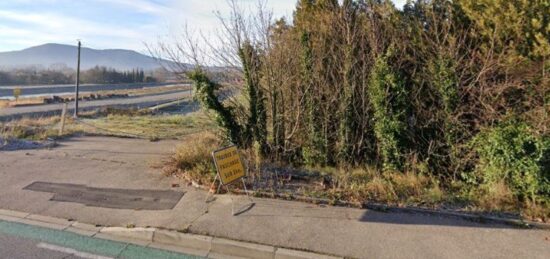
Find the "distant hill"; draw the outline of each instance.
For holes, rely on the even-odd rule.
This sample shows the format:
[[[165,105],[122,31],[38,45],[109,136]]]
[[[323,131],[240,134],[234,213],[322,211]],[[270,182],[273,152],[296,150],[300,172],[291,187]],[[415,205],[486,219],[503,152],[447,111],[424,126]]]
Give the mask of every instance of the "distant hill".
[[[65,65],[70,68],[76,68],[77,46],[50,43],[42,45],[28,48],[20,51],[0,52],[0,68],[6,69],[13,68],[19,68],[33,66],[37,66],[45,68]],[[152,70],[161,67],[158,60],[149,56],[131,50],[117,49],[112,49],[100,50],[83,47],[81,51],[81,69],[88,69],[97,66],[103,66],[117,69],[118,70],[130,70],[136,68],[140,68],[144,70]]]

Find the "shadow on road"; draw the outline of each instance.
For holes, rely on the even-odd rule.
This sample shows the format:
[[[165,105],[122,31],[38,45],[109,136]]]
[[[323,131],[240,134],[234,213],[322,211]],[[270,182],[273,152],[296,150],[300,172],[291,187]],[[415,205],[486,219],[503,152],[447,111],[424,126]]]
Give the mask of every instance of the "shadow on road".
[[[447,216],[440,216],[417,213],[383,212],[370,210],[366,210],[359,221],[363,222],[392,224],[405,225],[423,225],[444,226],[461,227],[484,228],[509,228],[520,229],[522,228],[510,225],[500,224],[489,222],[483,222],[481,219],[477,222],[462,218]]]
[[[413,213],[390,211],[379,211],[370,209],[362,210],[340,207],[331,207],[305,206],[299,202],[294,205],[281,202],[277,200],[264,200],[249,210],[244,213],[239,213],[238,217],[258,217],[291,218],[306,218],[322,220],[357,221],[365,223],[378,223],[382,224],[432,226],[446,226],[455,227],[478,228],[507,229],[525,229],[518,226],[499,224],[495,222],[474,221],[462,218],[443,215],[439,216],[426,213]]]

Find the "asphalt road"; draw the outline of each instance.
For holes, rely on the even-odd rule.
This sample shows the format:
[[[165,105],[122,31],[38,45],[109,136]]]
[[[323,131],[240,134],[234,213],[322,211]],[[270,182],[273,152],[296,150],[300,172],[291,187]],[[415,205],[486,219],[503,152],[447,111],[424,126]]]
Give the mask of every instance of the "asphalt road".
[[[122,258],[134,259],[151,258],[161,258],[180,259],[197,258],[197,257],[179,253],[171,252],[153,248],[141,246],[108,240],[85,236],[70,232],[56,230],[10,222],[0,220],[0,258],[37,259],[74,259],[78,258],[97,259]]]
[[[181,92],[150,95],[145,96],[122,98],[117,98],[88,101],[82,101],[79,103],[80,111],[90,110],[102,107],[134,107],[141,108],[153,106],[189,97],[191,91],[181,91]],[[0,121],[3,121],[23,116],[28,116],[51,115],[60,114],[64,104],[58,103],[59,104],[54,104],[30,106],[26,106],[5,108],[0,108]],[[72,114],[74,105],[72,102],[69,106],[69,114]]]
[[[37,86],[23,86],[19,87],[15,86],[0,86],[0,98],[5,97],[9,97],[13,96],[13,88],[21,88],[21,96],[25,96],[46,95],[52,95],[66,93],[70,93],[74,92],[75,85],[39,85]],[[143,88],[164,86],[174,84],[172,83],[141,83],[139,84],[90,84],[80,85],[79,90],[81,92],[93,92],[111,90],[119,90],[138,89]]]

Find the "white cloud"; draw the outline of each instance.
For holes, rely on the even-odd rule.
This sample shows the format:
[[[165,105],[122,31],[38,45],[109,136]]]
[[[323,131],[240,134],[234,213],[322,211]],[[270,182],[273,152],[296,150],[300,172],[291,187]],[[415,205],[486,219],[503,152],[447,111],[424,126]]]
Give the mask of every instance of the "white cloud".
[[[136,37],[140,35],[134,30],[110,24],[104,24],[96,22],[59,15],[51,13],[44,13],[40,14],[24,12],[4,11],[0,11],[0,16],[4,19],[26,24],[27,24],[38,31],[47,31],[54,34],[63,33],[78,36],[83,36],[87,35],[96,36],[108,36],[131,37]]]
[[[45,26],[51,28],[57,28],[62,27],[63,23],[56,15],[41,14],[33,13],[25,13],[13,11],[4,11],[0,10],[0,18],[4,19],[23,23],[40,25]]]
[[[218,19],[214,14],[215,11],[220,11],[222,15],[230,13],[229,12],[228,0],[173,0],[168,4],[171,10],[167,13],[166,17],[170,17],[167,22],[176,27],[187,23],[191,28],[210,31],[218,27],[219,23]],[[267,9],[273,12],[275,18],[284,17],[291,18],[297,2],[297,0],[267,0]],[[246,10],[252,11],[256,9],[259,0],[237,0],[238,3]],[[408,1],[406,0],[392,0],[399,9]]]
[[[170,11],[168,6],[147,0],[94,0],[109,5],[117,5],[125,7],[138,12],[147,13],[158,15],[162,15],[169,11]]]
[[[151,26],[147,24],[135,27],[128,27],[108,24],[65,16],[53,13],[34,13],[14,11],[4,11],[0,10],[0,15],[1,19],[9,21],[11,26],[0,26],[0,42],[9,42],[10,44],[5,46],[13,46],[16,42],[27,44],[20,44],[25,47],[52,42],[59,43],[74,43],[76,39],[81,39],[86,43],[94,47],[105,48],[129,48],[137,50],[144,50],[141,38],[143,38],[143,31],[147,30],[152,31]]]
[[[218,17],[216,17],[215,12],[220,12],[221,16],[229,15],[230,9],[227,0],[209,0],[206,4],[206,0],[174,0],[171,4],[173,12],[166,17],[170,17],[167,21],[171,26],[170,30],[177,29],[186,23],[190,29],[199,30],[209,33],[217,29],[220,25]],[[294,9],[297,0],[271,0],[267,2],[266,8],[274,14],[275,18],[285,16],[290,17]],[[250,0],[244,1],[242,0],[237,3],[246,11],[255,11],[258,3],[256,0]]]
[[[49,42],[66,43],[74,43],[76,39],[82,39],[87,46],[101,48],[126,48],[140,51],[145,49],[143,42],[152,42],[159,36],[163,36],[171,32],[176,32],[182,25],[187,24],[190,29],[203,31],[207,33],[213,32],[219,25],[218,18],[214,15],[214,11],[219,11],[224,15],[229,14],[229,8],[226,0],[92,0],[77,2],[81,5],[95,7],[95,12],[83,18],[67,11],[66,7],[75,2],[71,0],[12,0],[6,1],[0,0],[0,21],[6,21],[0,25],[0,51],[19,49]],[[297,0],[267,0],[267,8],[273,10],[275,17],[291,16]],[[245,9],[256,9],[257,0],[240,0]],[[407,0],[394,0],[396,6],[401,7]],[[103,21],[120,19],[120,22],[112,24]],[[131,22],[118,17],[118,12],[123,17],[133,18]],[[98,6],[102,7],[106,12],[97,12]],[[19,9],[27,6],[31,9]]]

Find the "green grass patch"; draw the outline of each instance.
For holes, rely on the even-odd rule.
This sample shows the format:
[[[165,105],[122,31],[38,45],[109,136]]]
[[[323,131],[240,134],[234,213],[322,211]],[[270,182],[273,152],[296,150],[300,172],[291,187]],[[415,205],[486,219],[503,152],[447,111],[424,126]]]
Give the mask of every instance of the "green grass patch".
[[[36,118],[25,118],[0,124],[0,137],[34,140],[44,140],[48,138],[54,138],[78,135],[93,135],[110,136],[143,138],[152,140],[171,139],[179,139],[191,134],[214,129],[216,125],[210,117],[201,111],[183,115],[178,114],[172,115],[155,115],[148,112],[136,111],[107,110],[82,115],[77,121],[67,116],[63,134],[59,137],[60,116]]]
[[[152,140],[165,139],[178,139],[191,134],[215,128],[215,124],[208,116],[201,112],[197,112],[186,115],[140,115],[136,116],[122,115],[108,115],[104,117],[88,119],[84,119],[80,125],[83,132],[103,135],[126,136],[133,137],[148,138]]]

